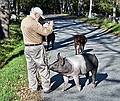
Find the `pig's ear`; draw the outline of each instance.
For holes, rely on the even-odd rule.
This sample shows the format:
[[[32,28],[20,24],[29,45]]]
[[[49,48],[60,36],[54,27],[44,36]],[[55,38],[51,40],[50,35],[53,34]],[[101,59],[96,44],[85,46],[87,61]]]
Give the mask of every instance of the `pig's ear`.
[[[57,56],[58,59],[61,58],[60,53],[58,53]]]
[[[60,56],[60,54],[59,52],[57,56],[58,56],[59,63],[62,65],[64,65],[64,58]]]
[[[60,57],[59,60],[60,65],[63,66],[64,64],[64,58],[62,57]]]
[[[61,61],[62,67],[65,63],[65,58],[62,58]]]

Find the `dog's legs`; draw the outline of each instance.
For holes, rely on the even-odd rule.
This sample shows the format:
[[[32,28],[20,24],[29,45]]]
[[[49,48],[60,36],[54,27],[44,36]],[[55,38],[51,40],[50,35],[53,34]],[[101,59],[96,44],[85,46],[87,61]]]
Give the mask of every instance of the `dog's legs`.
[[[64,82],[64,83],[62,91],[65,91],[66,87],[67,87],[68,83],[69,80],[67,76],[63,76]]]
[[[77,52],[75,53],[79,54],[80,52],[80,46],[78,44],[76,47]]]
[[[75,45],[75,53],[77,56],[77,45]]]
[[[81,48],[81,54],[84,50],[84,46],[82,44],[81,46],[80,50]]]
[[[78,54],[77,47],[76,49],[76,56]]]
[[[73,75],[73,78],[75,82],[76,86],[79,92],[81,89],[81,87],[79,83],[79,75],[75,75],[74,77]]]
[[[88,85],[90,81],[89,74],[89,72],[86,73],[86,78],[87,80],[85,84],[86,85]]]
[[[52,49],[54,49],[54,40],[52,40],[51,44],[52,42]]]
[[[47,51],[49,49],[50,41],[47,41]]]

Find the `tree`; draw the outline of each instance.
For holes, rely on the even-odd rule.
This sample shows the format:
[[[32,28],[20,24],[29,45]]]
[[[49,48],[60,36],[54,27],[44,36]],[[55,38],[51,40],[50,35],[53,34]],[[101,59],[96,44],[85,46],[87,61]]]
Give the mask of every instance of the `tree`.
[[[77,12],[78,16],[83,15],[83,0],[78,0],[78,14]]]
[[[90,0],[90,5],[88,17],[89,18],[93,17],[92,16],[92,2],[94,1]]]
[[[66,2],[68,1],[64,0],[59,0],[60,6],[60,12],[61,14],[66,12]]]
[[[113,17],[113,22],[115,22],[113,23],[118,22],[116,18],[117,12],[117,8],[119,4],[120,0],[115,0],[111,1],[113,2],[113,15],[112,13]]]
[[[9,1],[7,0],[1,0],[0,5],[0,25],[1,29],[0,27],[0,32],[4,32],[2,33],[0,33],[1,35],[0,34],[0,39],[8,38],[9,36],[9,14],[10,16],[9,7]]]
[[[63,0],[59,0],[60,4],[60,12],[61,14],[65,11],[64,10]]]

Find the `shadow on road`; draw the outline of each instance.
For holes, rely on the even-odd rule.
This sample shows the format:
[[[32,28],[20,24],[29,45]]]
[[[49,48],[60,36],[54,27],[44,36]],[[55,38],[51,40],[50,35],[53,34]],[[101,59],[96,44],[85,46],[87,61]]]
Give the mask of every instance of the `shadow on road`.
[[[73,39],[73,37],[71,37],[69,38],[59,42],[56,42],[55,45],[54,49],[62,48],[69,45],[70,44],[74,43],[70,41],[74,40]]]
[[[52,86],[52,89],[51,90],[53,91],[59,87],[64,81],[63,80],[63,76],[61,74],[58,74],[54,75],[51,79],[51,83],[55,82],[54,83]]]
[[[94,49],[88,49],[84,50],[84,54],[85,53],[92,51]]]
[[[54,75],[51,79],[51,83],[55,82],[54,83],[52,87],[52,91],[53,91],[59,87],[64,81],[63,82],[63,78],[61,74],[56,74],[58,75]],[[101,81],[105,80],[108,76],[108,74],[107,73],[103,74],[104,73],[98,73],[96,77],[97,84],[96,82],[97,86]],[[85,78],[80,78],[80,82],[82,89],[81,87],[81,91],[85,85],[87,79],[84,77]],[[74,80],[72,79],[73,80],[69,80],[69,83],[72,85],[65,90],[68,90],[75,86]],[[92,80],[90,76],[90,84]]]

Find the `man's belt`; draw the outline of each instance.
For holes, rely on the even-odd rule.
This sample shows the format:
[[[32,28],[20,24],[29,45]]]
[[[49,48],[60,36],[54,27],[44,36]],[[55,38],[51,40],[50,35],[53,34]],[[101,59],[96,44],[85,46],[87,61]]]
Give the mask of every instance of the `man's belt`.
[[[25,44],[25,46],[37,46],[43,44],[41,43],[37,44]]]

